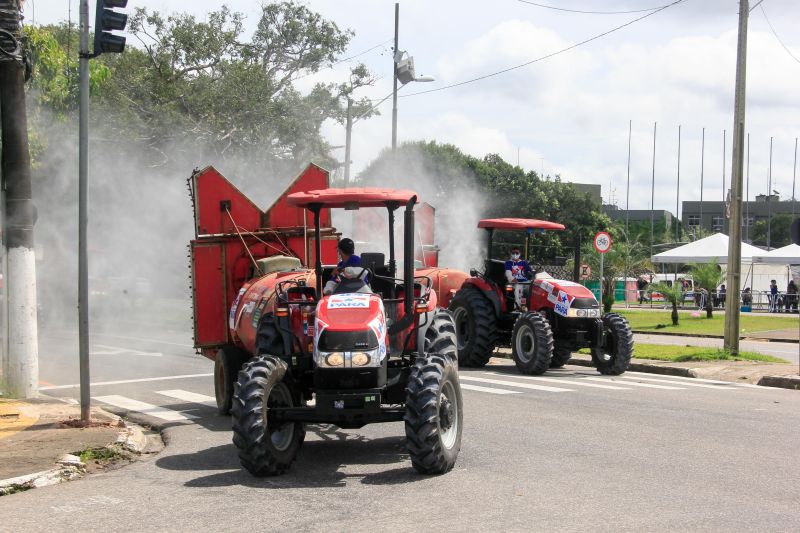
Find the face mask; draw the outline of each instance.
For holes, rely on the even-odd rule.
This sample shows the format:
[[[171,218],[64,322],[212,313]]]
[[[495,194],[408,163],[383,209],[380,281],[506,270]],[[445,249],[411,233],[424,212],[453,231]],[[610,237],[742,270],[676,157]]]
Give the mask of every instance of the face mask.
[[[518,253],[512,253],[511,255],[512,259],[516,260],[520,258],[520,254]]]

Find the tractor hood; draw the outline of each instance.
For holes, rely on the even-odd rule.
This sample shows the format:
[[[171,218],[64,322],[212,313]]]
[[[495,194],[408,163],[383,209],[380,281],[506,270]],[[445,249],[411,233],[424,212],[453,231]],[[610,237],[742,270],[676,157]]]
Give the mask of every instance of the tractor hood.
[[[386,338],[387,332],[385,314],[382,300],[377,294],[347,293],[324,297],[317,306],[315,335],[315,343],[321,351],[371,350],[382,347],[381,355],[385,355]]]
[[[554,305],[555,312],[563,316],[567,316],[569,309],[599,309],[599,304],[594,295],[591,291],[582,285],[571,281],[548,278],[535,280],[534,285],[547,293],[547,300]]]

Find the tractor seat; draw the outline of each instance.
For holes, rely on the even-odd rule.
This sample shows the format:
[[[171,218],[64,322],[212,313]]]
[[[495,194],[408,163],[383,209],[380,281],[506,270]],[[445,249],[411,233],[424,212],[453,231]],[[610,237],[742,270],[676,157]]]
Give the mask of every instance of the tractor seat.
[[[366,252],[361,254],[361,266],[370,269],[375,275],[370,278],[370,286],[375,293],[383,296],[383,298],[393,298],[395,284],[393,280],[379,278],[378,276],[388,277],[389,273],[388,267],[385,263],[385,255],[382,253],[374,253]]]
[[[494,259],[490,259],[485,261],[485,274],[488,279],[502,286],[507,283],[505,272],[505,261]]]

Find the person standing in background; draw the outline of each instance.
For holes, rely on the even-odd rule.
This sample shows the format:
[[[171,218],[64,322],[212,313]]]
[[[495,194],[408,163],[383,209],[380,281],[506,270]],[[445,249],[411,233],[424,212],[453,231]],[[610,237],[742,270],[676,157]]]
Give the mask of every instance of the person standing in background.
[[[776,280],[771,280],[770,286],[769,301],[769,313],[778,313],[778,290]]]

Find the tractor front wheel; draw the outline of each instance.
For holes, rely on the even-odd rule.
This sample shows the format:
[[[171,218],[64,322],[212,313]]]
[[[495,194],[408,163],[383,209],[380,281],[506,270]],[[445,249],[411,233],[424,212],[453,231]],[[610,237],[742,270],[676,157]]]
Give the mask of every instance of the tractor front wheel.
[[[488,300],[475,289],[465,288],[458,291],[450,302],[449,309],[453,316],[457,332],[458,352],[458,361],[461,366],[476,367],[482,367],[486,365],[495,349],[496,341],[496,325],[497,319],[494,308]]]
[[[407,448],[414,468],[421,474],[444,474],[453,468],[460,449],[463,420],[463,406],[456,362],[447,355],[432,353],[416,359],[406,389],[406,410],[404,418]]]
[[[515,322],[512,334],[512,356],[519,371],[524,374],[541,375],[548,369],[553,355],[553,337],[550,325],[544,316],[536,312],[528,312],[520,316]]]
[[[286,379],[287,365],[281,360],[272,356],[256,356],[248,362],[240,372],[236,383],[232,409],[233,421],[233,442],[237,449],[242,466],[255,476],[277,475],[286,472],[294,460],[305,437],[305,432],[302,423],[288,422],[281,423],[274,420],[270,410],[281,407],[293,407],[299,404],[299,399],[290,381]]]
[[[235,346],[227,345],[218,350],[215,361],[214,368],[214,375],[215,397],[219,415],[228,415],[231,409],[234,386],[237,379],[237,375],[242,366],[248,360],[248,354]]]
[[[593,347],[591,351],[593,363],[599,372],[606,375],[620,375],[628,369],[633,352],[634,341],[632,332],[626,319],[615,313],[607,313],[602,318],[604,333],[604,341],[602,346]]]

